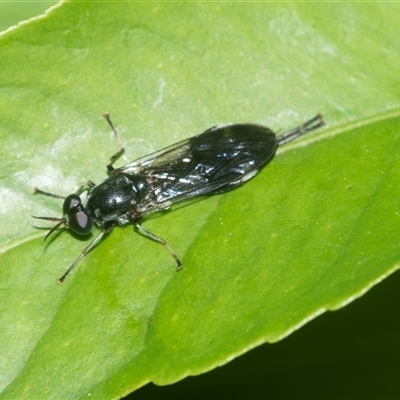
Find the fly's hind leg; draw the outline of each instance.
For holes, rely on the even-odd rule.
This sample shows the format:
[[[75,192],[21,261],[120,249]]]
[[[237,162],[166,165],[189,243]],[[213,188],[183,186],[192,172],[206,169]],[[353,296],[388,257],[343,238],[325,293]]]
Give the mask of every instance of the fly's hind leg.
[[[175,269],[179,270],[183,267],[182,263],[177,255],[170,246],[165,240],[155,235],[141,226],[138,222],[133,223],[139,231],[144,235],[161,244],[164,245],[175,260],[177,264],[177,268]]]

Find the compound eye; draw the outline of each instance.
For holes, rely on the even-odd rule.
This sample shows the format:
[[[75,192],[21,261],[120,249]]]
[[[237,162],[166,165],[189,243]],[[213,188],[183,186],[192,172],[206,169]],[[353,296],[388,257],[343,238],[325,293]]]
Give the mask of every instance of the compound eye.
[[[81,235],[85,235],[89,233],[90,232],[92,228],[92,224],[90,219],[86,212],[81,210],[81,211],[76,212],[69,216],[69,220],[68,225],[70,229],[76,233]]]
[[[71,194],[65,199],[63,207],[64,214],[68,221],[68,227],[74,232],[80,235],[85,235],[89,233],[92,229],[92,225],[91,221],[82,204],[79,196],[75,194]]]
[[[81,200],[79,196],[75,194],[71,194],[65,198],[63,206],[63,213],[68,215],[71,211],[71,209],[77,209],[78,206],[81,210],[82,209],[82,205]]]

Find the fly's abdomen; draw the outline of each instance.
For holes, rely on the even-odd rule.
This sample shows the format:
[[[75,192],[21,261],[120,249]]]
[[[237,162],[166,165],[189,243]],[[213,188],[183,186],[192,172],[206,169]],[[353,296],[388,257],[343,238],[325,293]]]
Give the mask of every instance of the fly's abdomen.
[[[275,153],[277,146],[277,139],[275,134],[269,129],[262,126],[251,124],[238,124],[229,126],[217,128],[213,128],[196,137],[191,145],[193,157],[192,164],[197,172],[210,181],[214,183],[219,180],[230,181],[236,181],[254,170],[256,170],[266,163]]]

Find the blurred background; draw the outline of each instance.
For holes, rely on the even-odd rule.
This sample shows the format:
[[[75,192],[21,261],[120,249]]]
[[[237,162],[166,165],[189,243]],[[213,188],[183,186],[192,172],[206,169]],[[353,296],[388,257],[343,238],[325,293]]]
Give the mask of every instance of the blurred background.
[[[397,272],[375,287],[362,297],[340,310],[323,314],[280,342],[273,344],[265,344],[245,354],[226,365],[199,376],[187,378],[173,385],[160,387],[150,384],[129,395],[125,399],[150,399],[154,398],[173,399],[185,398],[196,399],[367,399],[400,399],[400,373],[399,311],[396,305],[400,305],[400,273]]]

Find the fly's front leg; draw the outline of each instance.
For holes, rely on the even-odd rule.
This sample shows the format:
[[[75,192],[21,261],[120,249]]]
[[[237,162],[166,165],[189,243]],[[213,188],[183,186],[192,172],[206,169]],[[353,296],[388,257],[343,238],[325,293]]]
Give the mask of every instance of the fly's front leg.
[[[109,172],[113,172],[115,170],[112,164],[123,154],[125,150],[122,141],[118,132],[114,126],[111,120],[109,113],[106,113],[102,115],[104,116],[114,133],[120,145],[120,149],[113,155],[110,158],[106,166]]]
[[[141,226],[138,222],[133,223],[141,233],[155,241],[165,246],[175,260],[177,264],[177,270],[179,270],[183,267],[182,263],[177,255],[165,240],[155,235]]]
[[[34,187],[34,194],[39,194],[47,196],[61,199],[65,199],[67,197],[65,196],[64,196],[47,192],[40,189],[36,187]],[[78,191],[74,192],[78,195],[79,195],[85,190],[86,186],[89,188],[91,188],[95,186],[95,184],[91,181],[89,180],[85,182],[76,190]]]
[[[61,199],[65,199],[65,196],[60,195],[47,192],[43,191],[40,189],[36,187],[34,187],[34,191],[33,189],[34,194],[41,194],[47,196]]]
[[[62,285],[65,279],[70,273],[77,265],[87,253],[101,241],[104,235],[110,232],[114,226],[114,222],[109,225],[104,227],[101,231],[99,235],[85,248],[84,249],[79,256],[74,262],[67,270],[62,276],[61,278],[57,279],[57,283],[61,285]]]
[[[89,189],[95,187],[93,186],[97,186],[91,181],[89,180],[85,182],[76,190],[75,194],[79,195],[85,190],[86,186],[89,188]]]

